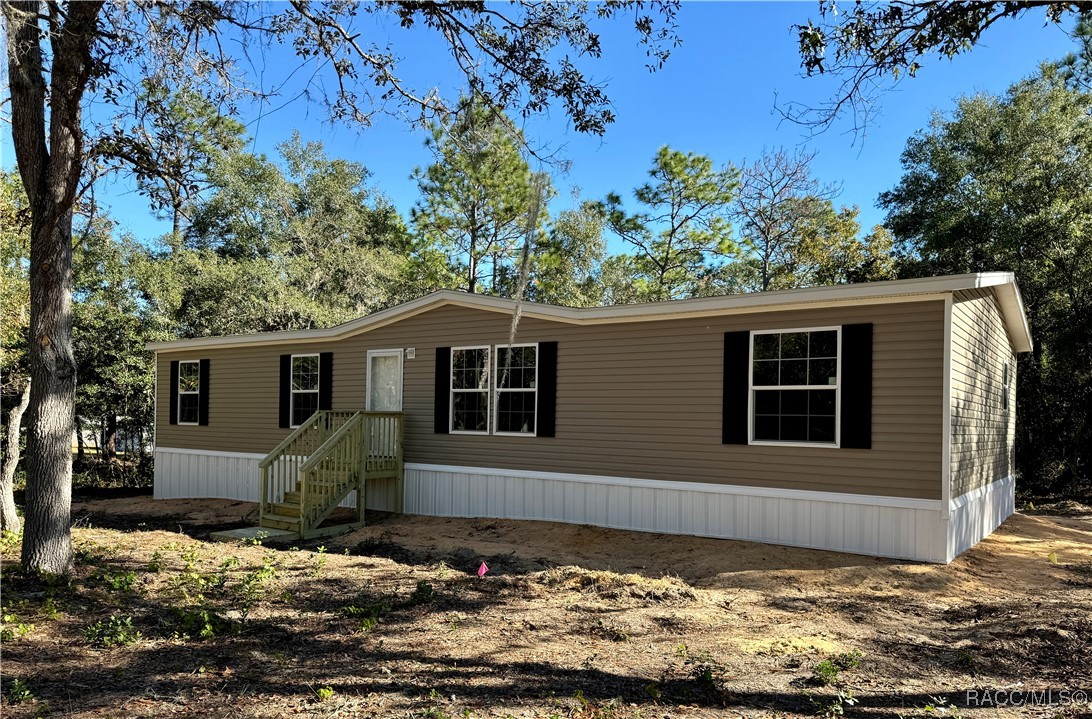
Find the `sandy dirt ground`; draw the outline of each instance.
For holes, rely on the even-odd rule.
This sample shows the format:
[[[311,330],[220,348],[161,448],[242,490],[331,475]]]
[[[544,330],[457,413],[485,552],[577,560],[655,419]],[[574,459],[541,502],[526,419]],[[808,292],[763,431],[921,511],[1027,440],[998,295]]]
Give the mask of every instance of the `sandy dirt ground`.
[[[255,505],[217,500],[154,501],[145,495],[76,501],[74,513],[78,566],[71,584],[46,583],[20,575],[14,544],[3,545],[3,716],[142,717],[673,717],[677,716],[1092,717],[1081,692],[1092,690],[1092,512],[1079,505],[1062,506],[1062,513],[1017,514],[986,540],[947,567],[750,543],[630,532],[554,523],[380,515],[357,532],[291,548],[209,543],[209,532],[253,524]],[[475,574],[484,560],[490,570],[482,579]]]

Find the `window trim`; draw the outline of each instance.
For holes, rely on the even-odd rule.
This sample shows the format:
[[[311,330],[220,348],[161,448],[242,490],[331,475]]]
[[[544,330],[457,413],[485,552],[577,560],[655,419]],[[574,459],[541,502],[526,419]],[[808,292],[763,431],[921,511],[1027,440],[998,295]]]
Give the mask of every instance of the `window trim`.
[[[302,394],[315,394],[318,400],[322,385],[321,358],[320,353],[302,353],[300,354],[292,354],[289,363],[289,377],[288,377],[290,400],[289,405],[289,427],[295,429],[302,425],[293,423],[295,415],[295,397],[297,393]],[[294,360],[299,357],[315,357],[317,362],[318,380],[315,390],[297,390],[293,388],[292,383],[294,368]],[[316,413],[321,410],[316,409]],[[318,407],[318,401],[315,406]]]
[[[538,425],[538,413],[539,355],[538,342],[519,343],[496,345],[495,357],[492,363],[493,367],[493,393],[492,404],[494,405],[493,420],[491,424],[492,434],[496,436],[537,437]],[[505,389],[500,388],[497,378],[497,374],[499,367],[499,350],[519,347],[534,347],[536,351],[535,378],[535,386],[531,389],[520,388],[516,389],[511,388]],[[497,429],[497,422],[499,418],[499,406],[500,396],[502,392],[534,393],[535,399],[534,422],[535,431],[530,433],[518,432],[502,432]]]
[[[201,374],[200,364],[201,360],[196,360],[179,360],[179,370],[175,390],[178,397],[177,407],[176,424],[184,426],[200,426]],[[196,395],[198,403],[198,420],[191,422],[186,422],[182,421],[182,403],[181,398],[185,395]],[[186,364],[192,364],[197,366],[197,389],[185,391],[181,390],[182,366]]]
[[[492,345],[477,345],[470,346],[451,347],[451,353],[448,370],[449,410],[448,414],[449,426],[449,434],[464,435],[490,435],[491,424],[492,384],[493,379],[491,371],[486,373],[490,384],[485,390],[486,396],[486,427],[485,431],[471,430],[455,430],[454,425],[455,406],[454,397],[456,393],[481,393],[481,389],[454,389],[454,367],[455,353],[459,351],[480,350],[486,350],[486,367],[487,371],[492,361]]]
[[[366,352],[366,375],[365,379],[367,394],[365,398],[365,407],[366,411],[379,411],[372,408],[370,383],[372,376],[372,361],[374,357],[390,357],[397,356],[399,360],[399,379],[400,383],[399,390],[399,412],[404,410],[404,349],[373,349]]]
[[[842,325],[759,330],[750,331],[748,353],[748,445],[760,446],[828,448],[839,449],[840,444],[842,372]],[[756,335],[807,332],[822,332],[825,331],[836,331],[836,353],[837,383],[832,387],[835,391],[835,439],[834,443],[824,442],[765,440],[755,440],[754,435],[754,401],[756,389],[830,390],[832,385],[755,385],[753,376],[754,370],[754,343]]]

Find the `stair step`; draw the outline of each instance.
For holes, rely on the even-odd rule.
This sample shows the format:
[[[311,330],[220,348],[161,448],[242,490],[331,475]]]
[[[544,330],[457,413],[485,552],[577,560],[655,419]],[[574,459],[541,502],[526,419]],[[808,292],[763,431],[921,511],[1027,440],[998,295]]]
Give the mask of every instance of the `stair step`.
[[[299,506],[301,502],[301,493],[297,490],[295,491],[291,491],[285,492],[284,498],[284,502],[288,504],[294,504]]]
[[[273,503],[272,507],[275,515],[298,517],[300,513],[301,506],[298,500],[294,502]]]
[[[274,514],[267,514],[262,517],[260,522],[261,526],[294,531],[298,531],[300,526],[300,518],[298,515],[294,517],[286,515]]]

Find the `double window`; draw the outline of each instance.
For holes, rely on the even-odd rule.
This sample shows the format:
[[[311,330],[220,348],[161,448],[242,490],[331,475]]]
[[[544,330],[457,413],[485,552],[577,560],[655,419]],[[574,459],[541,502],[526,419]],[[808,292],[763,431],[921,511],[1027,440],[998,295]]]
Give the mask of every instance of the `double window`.
[[[755,331],[751,335],[750,390],[751,443],[800,443],[839,446],[839,377],[840,327],[783,331]]]
[[[200,417],[200,363],[197,359],[192,361],[179,361],[178,366],[178,378],[177,385],[178,407],[177,423],[198,425]]]
[[[451,354],[451,413],[450,432],[461,433],[535,436],[536,432],[538,348],[537,344],[523,344],[458,348],[453,348]]]
[[[295,427],[301,425],[319,409],[320,365],[320,359],[318,354],[308,354],[306,355],[292,355],[291,360],[291,425]]]

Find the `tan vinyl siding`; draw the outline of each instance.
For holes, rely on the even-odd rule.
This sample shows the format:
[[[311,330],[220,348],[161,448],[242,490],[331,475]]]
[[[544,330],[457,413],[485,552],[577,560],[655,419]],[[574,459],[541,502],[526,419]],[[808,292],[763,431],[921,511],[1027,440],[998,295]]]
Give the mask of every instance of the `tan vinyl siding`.
[[[952,386],[951,459],[952,497],[956,497],[1010,475],[1012,471],[1015,422],[1016,361],[997,301],[988,289],[955,292],[952,310]],[[1003,407],[1003,364],[1009,362],[1009,395],[1008,410]]]
[[[163,447],[265,453],[288,432],[277,427],[279,354],[308,351],[334,351],[334,410],[364,407],[366,350],[414,347],[417,358],[405,360],[406,461],[411,462],[527,470],[940,499],[944,302],[928,301],[583,326],[525,317],[517,342],[558,341],[556,438],[433,434],[435,347],[505,344],[511,317],[505,314],[450,306],[439,307],[339,342],[244,348],[159,353],[159,377],[166,378],[170,359],[210,357],[210,426],[186,427],[168,424],[169,387],[159,383],[158,443]],[[873,450],[721,444],[724,332],[874,322]]]

